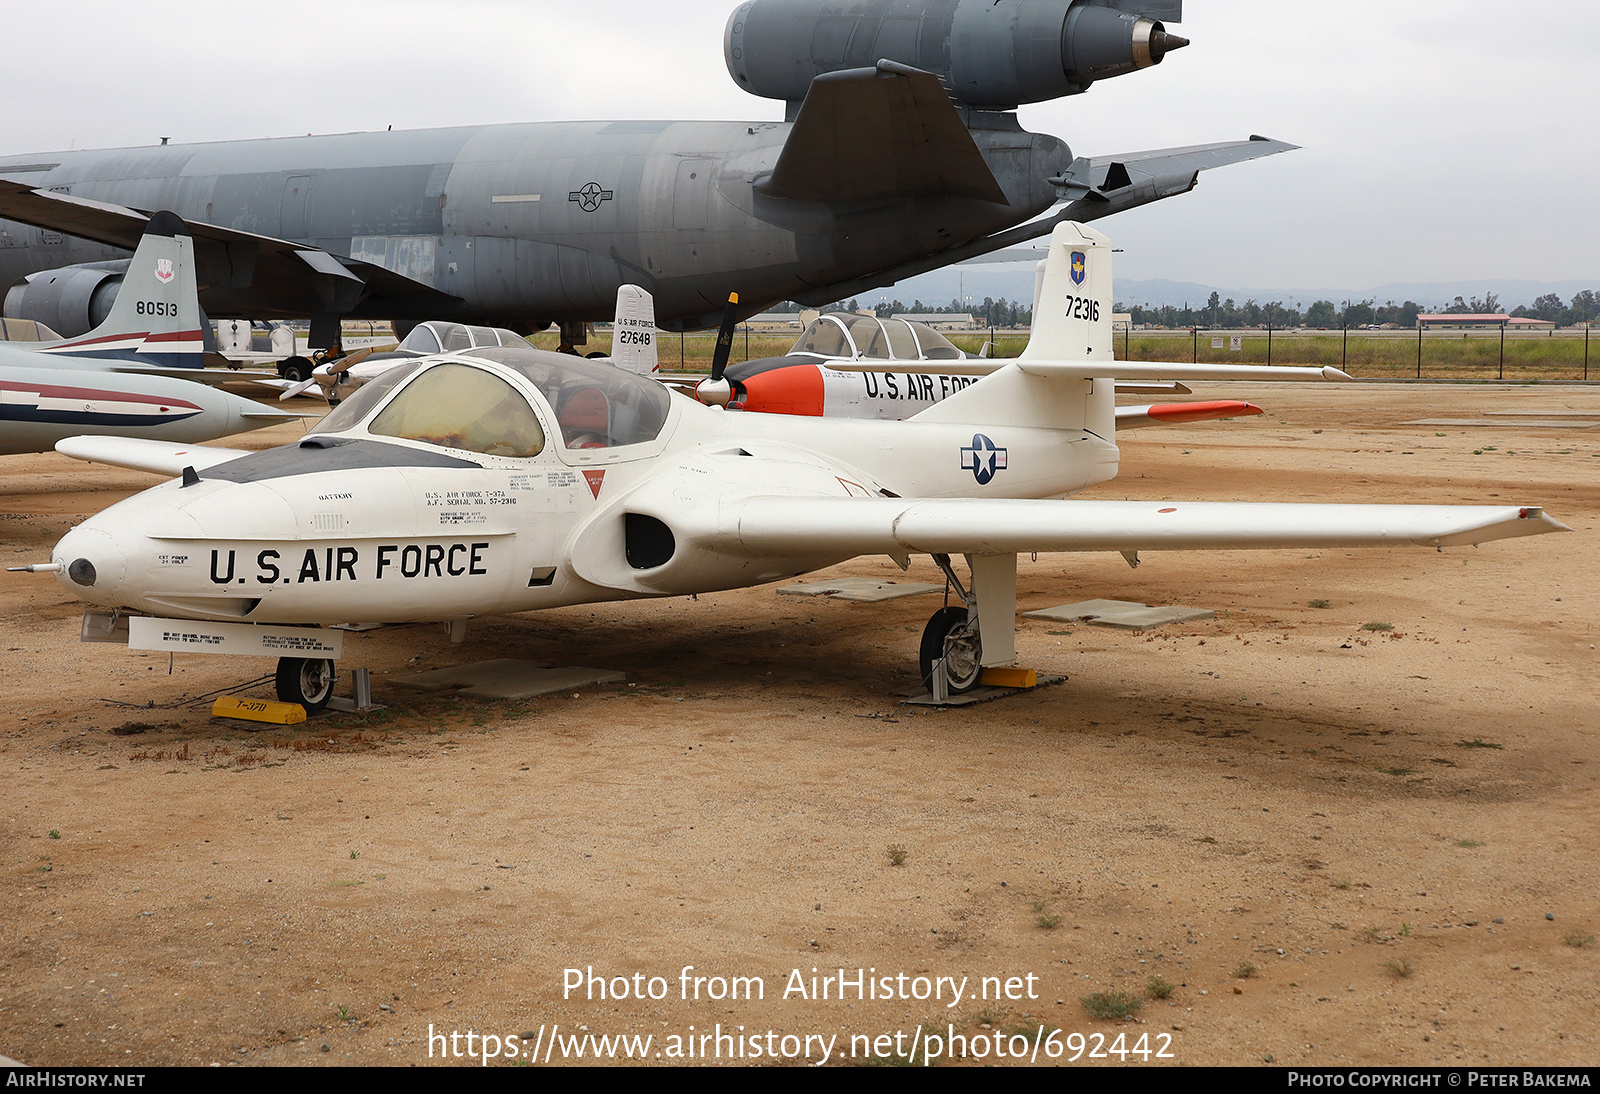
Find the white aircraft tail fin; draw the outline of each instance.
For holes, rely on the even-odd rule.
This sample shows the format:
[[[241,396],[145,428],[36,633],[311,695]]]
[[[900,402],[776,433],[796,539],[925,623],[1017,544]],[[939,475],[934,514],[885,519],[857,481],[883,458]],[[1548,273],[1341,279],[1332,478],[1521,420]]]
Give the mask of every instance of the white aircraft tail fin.
[[[1039,287],[1030,342],[1017,362],[1003,366],[988,377],[915,416],[915,420],[995,426],[1007,425],[1070,430],[1086,429],[1109,441],[1115,434],[1115,394],[1112,325],[1112,245],[1108,238],[1078,223],[1066,222],[1055,228]],[[1098,367],[1104,362],[1104,381],[1076,376],[1069,379],[1025,372],[1029,360],[1070,361]]]
[[[1108,238],[1082,225],[1068,221],[1053,232],[1047,264],[1039,287],[1030,340],[1020,358],[1080,361],[1113,361],[1112,300],[1112,246]]]
[[[193,242],[186,223],[174,213],[160,210],[151,217],[105,321],[87,334],[51,346],[44,352],[126,361],[162,368],[203,368],[204,336],[199,306]]]
[[[611,357],[614,364],[628,371],[643,375],[653,375],[658,369],[657,333],[652,295],[638,286],[626,284],[618,288]]]

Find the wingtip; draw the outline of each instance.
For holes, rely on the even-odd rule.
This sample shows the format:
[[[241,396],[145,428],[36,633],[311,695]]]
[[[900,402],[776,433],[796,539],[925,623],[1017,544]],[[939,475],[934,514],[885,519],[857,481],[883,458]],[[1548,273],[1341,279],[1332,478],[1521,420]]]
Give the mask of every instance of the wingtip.
[[[1344,381],[1354,381],[1355,377],[1333,366],[1324,366],[1322,373],[1324,377],[1329,380]]]

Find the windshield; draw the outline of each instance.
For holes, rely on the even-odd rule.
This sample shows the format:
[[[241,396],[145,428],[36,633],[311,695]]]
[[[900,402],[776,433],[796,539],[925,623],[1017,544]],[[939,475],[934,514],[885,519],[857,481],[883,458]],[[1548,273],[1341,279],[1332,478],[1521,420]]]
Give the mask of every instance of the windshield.
[[[544,449],[544,433],[525,396],[508,382],[489,371],[464,364],[448,363],[432,366],[410,383],[367,425],[370,435],[391,436],[467,451],[506,457],[533,457]]]
[[[818,318],[809,325],[790,351],[791,354],[804,353],[826,356],[843,357],[854,357],[854,349],[842,323],[837,316],[828,315]]]
[[[421,354],[436,354],[442,352],[454,352],[476,348],[502,346],[525,347],[530,346],[526,340],[509,329],[467,325],[440,321],[429,321],[414,328],[399,345],[399,350]]]
[[[310,434],[342,432],[354,426],[393,390],[396,385],[420,367],[420,360],[397,364],[363,385],[331,411],[309,430]]]

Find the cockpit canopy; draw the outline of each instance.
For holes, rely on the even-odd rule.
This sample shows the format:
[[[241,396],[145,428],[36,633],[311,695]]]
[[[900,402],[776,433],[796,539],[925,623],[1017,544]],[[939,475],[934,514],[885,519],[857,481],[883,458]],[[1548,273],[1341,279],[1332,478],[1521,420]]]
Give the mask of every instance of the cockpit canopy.
[[[398,350],[423,355],[457,352],[472,349],[502,346],[527,347],[531,344],[509,329],[477,326],[441,321],[429,321],[416,326],[398,346]]]
[[[821,316],[809,325],[790,351],[790,355],[810,355],[836,358],[898,360],[959,360],[965,356],[960,350],[927,324],[898,319],[883,319],[851,313],[831,313]]]
[[[493,347],[434,362],[423,360],[400,364],[366,384],[327,415],[311,432],[321,434],[363,432],[376,437],[394,437],[489,455],[521,457],[537,456],[546,447],[546,422],[553,422],[566,449],[612,448],[655,441],[666,424],[671,396],[662,384],[611,365],[525,347]],[[546,405],[542,406],[496,370],[478,366],[474,361],[493,362],[528,380]]]

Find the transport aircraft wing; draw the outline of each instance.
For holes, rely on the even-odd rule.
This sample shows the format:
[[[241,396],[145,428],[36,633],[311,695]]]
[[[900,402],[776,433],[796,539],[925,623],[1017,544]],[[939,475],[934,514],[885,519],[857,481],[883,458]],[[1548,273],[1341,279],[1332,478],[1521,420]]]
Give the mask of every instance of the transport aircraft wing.
[[[374,264],[332,254],[312,246],[195,221],[187,221],[198,261],[206,268],[204,280],[231,290],[286,301],[303,301],[305,310],[343,314],[362,301],[375,299],[403,307],[406,314],[449,314],[465,304],[461,299]],[[131,251],[136,249],[151,213],[105,202],[35,189],[27,184],[0,179],[0,217]]]

